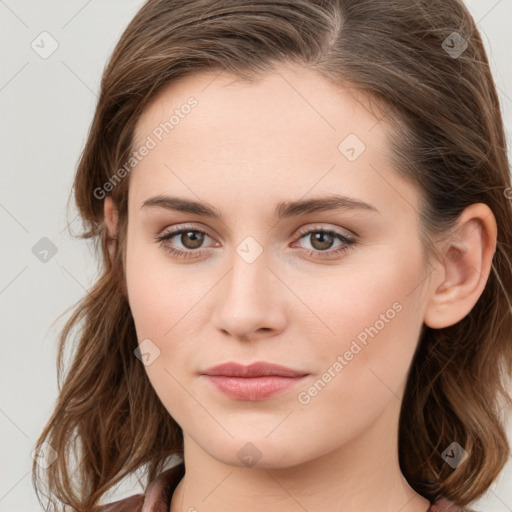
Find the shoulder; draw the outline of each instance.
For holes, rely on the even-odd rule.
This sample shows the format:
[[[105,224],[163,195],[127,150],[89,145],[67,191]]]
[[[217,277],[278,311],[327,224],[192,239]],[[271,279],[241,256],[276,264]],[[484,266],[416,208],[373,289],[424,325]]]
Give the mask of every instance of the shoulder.
[[[433,503],[430,508],[428,512],[476,512],[472,509],[458,506],[453,502],[445,498],[440,498]]]
[[[90,512],[128,512],[157,511],[169,510],[171,502],[172,495],[176,487],[184,475],[185,470],[183,461],[166,470],[155,478],[148,486],[144,493],[135,494],[126,498],[110,503],[102,505],[98,505]]]
[[[144,494],[136,494],[126,498],[107,504],[103,505],[99,505],[94,508],[92,512],[141,512],[144,501]]]

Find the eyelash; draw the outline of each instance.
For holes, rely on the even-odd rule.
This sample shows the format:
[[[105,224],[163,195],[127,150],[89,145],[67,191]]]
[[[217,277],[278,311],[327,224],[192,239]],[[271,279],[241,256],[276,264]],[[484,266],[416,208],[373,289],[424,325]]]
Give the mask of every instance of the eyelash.
[[[330,258],[333,256],[340,255],[356,244],[356,239],[330,229],[311,229],[300,232],[299,240],[306,237],[314,233],[322,233],[331,235],[345,244],[334,250],[326,251],[303,249],[308,256],[319,259]],[[201,233],[211,238],[205,231],[189,227],[186,227],[155,237],[155,241],[166,251],[172,255],[180,258],[187,259],[195,257],[194,254],[200,252],[201,249],[185,251],[166,245],[165,242],[181,234],[189,232]],[[317,256],[326,254],[329,256]]]

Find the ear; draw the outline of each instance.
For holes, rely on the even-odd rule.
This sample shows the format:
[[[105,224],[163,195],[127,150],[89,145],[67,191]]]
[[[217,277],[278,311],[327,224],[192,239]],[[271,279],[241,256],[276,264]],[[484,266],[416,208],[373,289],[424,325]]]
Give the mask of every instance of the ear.
[[[456,235],[445,247],[442,253],[443,260],[441,267],[434,270],[434,277],[431,281],[431,286],[423,323],[432,328],[439,329],[455,324],[468,315],[478,300],[484,289],[491,269],[492,260],[496,250],[497,230],[496,221],[491,209],[485,203],[475,203],[466,208],[458,219],[456,230]]]
[[[107,228],[108,240],[107,245],[111,258],[113,258],[115,249],[117,242],[118,211],[111,197],[112,196],[106,196],[104,200],[104,220]]]

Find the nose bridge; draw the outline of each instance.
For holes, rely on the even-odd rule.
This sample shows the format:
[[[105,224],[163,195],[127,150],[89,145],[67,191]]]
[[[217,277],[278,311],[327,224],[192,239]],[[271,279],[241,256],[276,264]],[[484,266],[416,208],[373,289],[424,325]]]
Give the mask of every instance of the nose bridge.
[[[275,289],[277,283],[272,273],[268,267],[268,255],[255,240],[246,239],[237,246],[232,258],[232,266],[220,289],[214,320],[217,328],[229,332],[235,336],[245,338],[261,328],[276,329],[281,328],[283,320],[282,310],[278,305],[279,290]]]
[[[268,262],[267,254],[261,253],[255,255],[254,248],[243,243],[236,248],[236,254],[233,255],[231,270],[227,277],[225,293],[225,302],[231,302],[231,307],[238,307],[245,308],[251,304],[255,307],[262,307],[261,298],[268,294],[270,284],[268,279],[270,272],[267,266]]]

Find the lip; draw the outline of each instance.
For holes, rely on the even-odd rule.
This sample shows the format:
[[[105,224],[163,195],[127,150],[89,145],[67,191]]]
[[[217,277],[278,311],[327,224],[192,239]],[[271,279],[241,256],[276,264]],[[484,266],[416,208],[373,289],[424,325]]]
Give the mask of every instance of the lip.
[[[214,366],[204,371],[201,375],[205,377],[212,386],[232,399],[251,401],[259,401],[267,399],[287,390],[302,381],[309,373],[266,362],[257,362],[246,366],[233,362],[229,362]]]
[[[246,366],[235,362],[228,362],[213,366],[202,372],[203,375],[234,377],[258,377],[269,376],[292,377],[300,377],[308,374],[307,372],[296,370],[283,366],[261,361],[263,362],[256,362]]]

